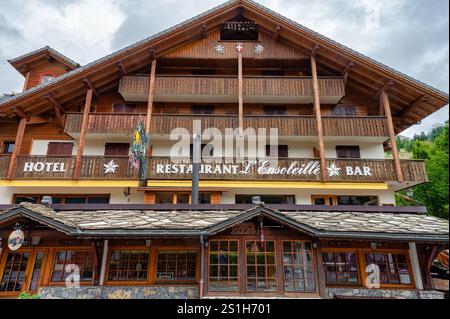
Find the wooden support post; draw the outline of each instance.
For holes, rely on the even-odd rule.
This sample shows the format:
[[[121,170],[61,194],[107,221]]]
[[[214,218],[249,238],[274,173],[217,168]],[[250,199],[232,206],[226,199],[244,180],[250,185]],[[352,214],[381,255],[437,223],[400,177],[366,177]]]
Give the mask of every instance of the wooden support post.
[[[31,72],[29,70],[26,74],[26,75],[23,87],[23,91],[26,91],[28,86],[30,75]]]
[[[108,247],[109,241],[106,239],[105,239],[103,244],[103,248],[101,264],[101,268],[99,281],[99,285],[103,287],[104,283],[106,276],[106,263],[108,256]]]
[[[316,241],[318,242],[313,243],[316,245],[315,251],[316,255],[316,259],[317,265],[316,264],[317,274],[317,281],[319,293],[321,298],[325,299],[329,299],[326,289],[326,277],[324,267],[323,259],[320,242]]]
[[[84,150],[85,140],[88,129],[89,121],[89,115],[92,99],[93,92],[92,89],[88,89],[86,94],[86,98],[84,107],[81,127],[79,140],[78,145],[77,153],[74,165],[74,172],[73,179],[75,180],[79,179],[79,174],[81,166],[82,157]]]
[[[313,96],[314,110],[316,118],[317,129],[319,141],[319,147],[320,161],[322,181],[328,181],[328,176],[326,170],[325,149],[323,135],[323,131],[321,115],[319,86],[317,72],[316,56],[318,51],[320,47],[316,46],[313,51],[311,55],[311,70],[312,74]]]
[[[243,108],[243,65],[242,52],[239,52],[238,55],[238,102],[239,122],[239,129],[240,135],[242,135],[244,131],[244,122],[243,117],[244,113]]]
[[[145,131],[148,137],[150,135],[151,129],[151,119],[153,110],[154,92],[154,88],[156,77],[156,59],[152,59],[151,64],[150,77],[149,81],[148,98],[147,111],[146,120]]]
[[[380,97],[380,103],[382,104],[385,115],[387,119],[388,129],[392,152],[394,160],[394,164],[398,182],[402,183],[404,180],[403,172],[402,172],[400,160],[397,148],[396,137],[390,106],[388,94],[384,91],[382,91]]]
[[[26,127],[27,122],[27,118],[23,116],[20,120],[16,136],[13,153],[12,153],[10,161],[7,175],[7,179],[12,179],[15,168],[16,168],[17,158],[20,152]]]

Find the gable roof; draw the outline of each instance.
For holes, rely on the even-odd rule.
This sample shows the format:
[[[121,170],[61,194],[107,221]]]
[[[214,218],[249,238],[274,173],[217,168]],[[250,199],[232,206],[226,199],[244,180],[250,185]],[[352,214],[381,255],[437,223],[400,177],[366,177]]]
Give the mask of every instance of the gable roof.
[[[263,216],[313,237],[323,238],[409,240],[449,242],[449,221],[426,215],[378,213],[340,212],[280,211],[264,206],[256,206],[247,210],[215,210],[207,211],[185,210],[162,211],[152,210],[114,210],[82,211],[56,211],[51,208],[36,204],[23,203],[19,206],[4,212],[0,214],[0,223],[21,216],[28,218],[63,232],[71,236],[86,237],[100,237],[117,236],[121,237],[148,236],[212,236],[225,230],[235,225],[259,216]]]
[[[31,52],[9,60],[8,61],[15,69],[23,75],[25,75],[27,71],[23,70],[23,66],[27,64],[31,61],[39,60],[50,57],[61,63],[67,67],[71,70],[73,70],[80,67],[80,64],[72,60],[49,46],[44,47]]]
[[[8,112],[13,117],[13,113],[8,109],[12,106],[22,105],[26,106],[33,105],[29,112],[37,110],[44,112],[42,94],[54,90],[55,96],[63,102],[70,101],[76,98],[83,99],[84,95],[82,88],[81,78],[88,76],[95,78],[93,84],[99,87],[98,91],[106,90],[112,87],[111,83],[118,80],[119,72],[104,72],[108,67],[113,69],[116,63],[139,56],[140,65],[133,66],[130,70],[141,70],[149,68],[150,58],[148,50],[153,48],[156,55],[160,54],[184,42],[190,41],[202,31],[201,26],[205,24],[208,28],[212,28],[227,17],[232,17],[238,11],[245,10],[244,15],[249,15],[256,19],[261,26],[265,24],[267,28],[278,25],[282,26],[281,36],[292,45],[301,45],[292,38],[301,37],[311,43],[311,47],[305,49],[312,50],[314,44],[319,44],[321,48],[319,54],[318,63],[327,63],[326,67],[342,70],[349,61],[354,61],[358,70],[358,77],[362,77],[363,72],[366,79],[370,79],[373,86],[366,88],[367,92],[375,93],[390,80],[395,81],[395,85],[392,89],[392,107],[396,109],[393,113],[401,118],[409,119],[409,123],[404,123],[400,126],[404,129],[434,112],[448,103],[448,94],[406,75],[305,27],[265,7],[250,0],[232,0],[225,3],[150,37],[63,75],[51,82],[39,85],[24,92],[18,94],[0,103],[0,111]],[[339,56],[342,61],[334,64],[320,55],[333,52],[335,56]],[[353,79],[353,75],[350,71],[349,82],[357,83],[361,86],[367,85],[368,81]],[[64,89],[69,87],[73,90]],[[48,105],[47,110],[52,106]]]

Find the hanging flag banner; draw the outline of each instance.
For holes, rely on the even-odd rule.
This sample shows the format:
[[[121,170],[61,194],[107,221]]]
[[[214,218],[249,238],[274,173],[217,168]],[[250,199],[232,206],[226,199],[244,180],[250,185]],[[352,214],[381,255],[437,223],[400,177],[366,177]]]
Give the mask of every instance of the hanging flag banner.
[[[143,121],[141,116],[139,116],[137,127],[133,135],[133,140],[130,157],[129,158],[130,164],[137,169],[139,169],[140,180],[146,180],[146,164],[147,154],[149,139],[145,132]]]

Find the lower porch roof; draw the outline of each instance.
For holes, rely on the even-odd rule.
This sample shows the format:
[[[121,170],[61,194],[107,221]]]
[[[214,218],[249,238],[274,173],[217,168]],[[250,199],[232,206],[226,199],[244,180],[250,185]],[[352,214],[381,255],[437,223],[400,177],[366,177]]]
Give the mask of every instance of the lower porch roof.
[[[449,243],[449,221],[432,216],[408,213],[333,211],[287,211],[279,210],[263,205],[259,205],[243,210],[238,209],[216,210],[179,209],[167,210],[144,209],[70,210],[59,210],[37,204],[24,203],[0,213],[0,225],[17,218],[22,217],[30,219],[62,232],[70,236],[86,238],[174,236],[212,236],[242,222],[261,216],[269,219],[316,238],[366,239],[375,240],[421,241]]]

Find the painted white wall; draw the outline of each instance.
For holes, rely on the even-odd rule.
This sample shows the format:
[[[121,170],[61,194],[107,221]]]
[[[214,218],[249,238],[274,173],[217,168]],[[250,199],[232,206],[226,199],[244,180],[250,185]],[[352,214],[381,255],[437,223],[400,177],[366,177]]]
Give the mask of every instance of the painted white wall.
[[[104,155],[106,143],[131,143],[129,138],[116,138],[113,140],[106,138],[102,139],[88,139],[85,141],[84,152],[84,156],[100,156]],[[47,154],[48,144],[51,142],[67,142],[69,141],[53,140],[33,140],[31,152],[31,155],[39,155],[44,156]],[[73,140],[74,146],[72,151],[72,155],[75,156],[77,153],[78,142]]]

